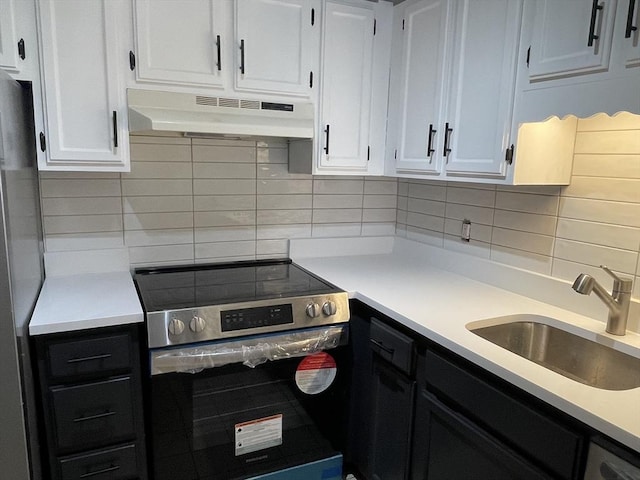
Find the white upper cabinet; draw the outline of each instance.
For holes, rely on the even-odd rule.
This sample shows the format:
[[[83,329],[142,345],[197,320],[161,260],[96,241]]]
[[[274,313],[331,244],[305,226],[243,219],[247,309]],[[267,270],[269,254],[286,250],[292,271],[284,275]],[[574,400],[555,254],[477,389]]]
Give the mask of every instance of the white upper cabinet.
[[[322,136],[319,136],[321,168],[365,171],[368,162],[370,111],[371,98],[374,25],[374,13],[372,9],[327,2],[324,13],[321,113]]]
[[[638,0],[568,0],[560,1],[525,0],[519,59],[515,117],[518,123],[543,121],[551,116],[563,117],[571,114],[583,118],[602,112],[611,115],[621,111],[640,113],[640,54],[639,31],[640,7]]]
[[[129,157],[126,96],[121,66],[122,41],[119,32],[129,6],[126,0],[39,0],[41,56],[45,103],[46,135],[42,142],[46,143],[47,165],[39,165],[42,169],[111,171],[125,171],[129,169]]]
[[[507,166],[506,157],[514,152],[509,147],[516,140],[511,138],[512,119],[517,61],[517,51],[523,2],[511,0],[461,0],[456,3],[456,22],[453,61],[445,125],[439,125],[446,137],[442,139],[445,158],[445,171],[447,176],[504,177]]]
[[[614,20],[617,0],[537,0],[536,5],[533,36],[529,64],[529,75],[532,80],[553,78],[607,70],[610,62]]]
[[[16,0],[0,0],[0,5],[2,8],[2,13],[0,16],[0,67],[10,73],[19,72],[21,59],[19,49],[20,38],[17,32],[16,19]],[[24,39],[22,39],[22,49],[24,49]]]
[[[405,176],[428,175],[432,177],[453,180],[490,179],[504,180],[506,176],[507,162],[513,151],[510,147],[520,22],[523,2],[510,0],[456,1],[448,0],[423,0],[408,5],[396,7],[396,31],[401,38],[394,41],[394,55],[403,59],[392,71],[391,106],[398,105],[391,117],[388,142],[396,147],[388,149],[387,160],[395,165],[389,172]]]
[[[395,58],[401,58],[401,65],[393,65],[392,72],[394,76],[393,82],[399,93],[397,101],[390,104],[398,106],[395,112],[397,129],[396,148],[393,155],[396,159],[396,171],[440,174],[442,156],[437,146],[444,137],[444,103],[445,61],[447,57],[449,43],[452,37],[451,2],[444,0],[424,0],[407,6],[403,10],[396,6],[396,15],[400,15],[400,20],[395,22],[400,29],[399,33],[402,53],[398,56],[397,45],[394,49]]]
[[[136,80],[140,82],[153,82],[210,87],[224,87],[223,67],[227,70],[231,69],[223,42],[231,41],[226,32],[225,3],[218,0],[134,0],[134,24],[137,56],[136,63]]]
[[[307,96],[311,94],[314,82],[313,75],[318,73],[320,28],[319,24],[320,2],[316,0],[234,0],[235,60],[236,70],[234,86],[236,90]]]

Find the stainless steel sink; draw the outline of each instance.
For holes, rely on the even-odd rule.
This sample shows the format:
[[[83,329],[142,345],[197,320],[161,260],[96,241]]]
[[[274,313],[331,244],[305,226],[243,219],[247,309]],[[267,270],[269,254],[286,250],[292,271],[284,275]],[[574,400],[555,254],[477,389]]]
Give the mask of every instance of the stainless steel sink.
[[[466,326],[470,331],[512,352],[573,380],[597,388],[609,390],[626,390],[640,387],[640,359],[558,328],[534,321],[512,321],[507,323],[482,327]]]

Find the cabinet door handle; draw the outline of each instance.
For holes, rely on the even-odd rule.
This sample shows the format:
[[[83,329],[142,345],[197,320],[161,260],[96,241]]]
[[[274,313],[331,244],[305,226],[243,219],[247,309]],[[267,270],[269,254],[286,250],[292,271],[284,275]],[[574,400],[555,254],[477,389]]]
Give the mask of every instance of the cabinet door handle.
[[[120,469],[120,465],[111,465],[111,466],[98,470],[97,470],[90,472],[85,473],[79,476],[79,478],[87,478],[98,475],[115,471]]]
[[[378,348],[382,350],[391,355],[393,355],[393,354],[395,350],[394,348],[385,346],[383,343],[374,339],[370,339],[370,342]]]
[[[109,358],[113,355],[111,354],[98,354],[100,355],[95,355],[86,357],[72,358],[67,360],[67,363],[70,364],[84,362],[89,361],[100,360]]]
[[[427,157],[429,157],[431,162],[431,158],[436,149],[432,148],[434,135],[438,131],[433,128],[433,124],[430,124],[429,127],[428,140],[427,153]]]
[[[326,128],[324,131],[326,134],[325,141],[325,145],[324,150],[326,155],[329,155],[329,143],[330,129],[330,125],[328,124],[327,123]]]
[[[108,411],[103,413],[92,415],[80,417],[73,419],[73,423],[78,423],[82,422],[95,420],[112,416],[116,414],[117,413],[112,411]]]
[[[599,40],[599,35],[595,34],[596,23],[598,15],[598,11],[603,10],[605,4],[598,4],[599,0],[593,0],[590,24],[588,43],[589,47],[593,46],[595,40]]]
[[[635,6],[635,0],[629,0],[629,8],[628,12],[627,19],[625,34],[625,38],[631,38],[632,32],[637,31],[638,27],[633,25],[633,21]]]
[[[25,42],[23,38],[21,38],[18,42],[17,47],[18,45],[18,53],[19,57],[23,60],[25,60],[26,56],[25,49]]]
[[[445,123],[445,128],[444,143],[443,154],[446,158],[452,150],[449,145],[450,141],[450,136],[454,129],[449,127],[449,123]]]
[[[113,133],[114,141],[114,148],[118,148],[118,129],[117,116],[117,112],[114,110],[112,113]]]
[[[217,61],[217,70],[221,72],[221,42],[220,35],[216,35],[216,41]]]
[[[240,68],[241,74],[243,74],[244,76],[245,70],[245,54],[244,39],[241,39],[240,44],[241,61]]]

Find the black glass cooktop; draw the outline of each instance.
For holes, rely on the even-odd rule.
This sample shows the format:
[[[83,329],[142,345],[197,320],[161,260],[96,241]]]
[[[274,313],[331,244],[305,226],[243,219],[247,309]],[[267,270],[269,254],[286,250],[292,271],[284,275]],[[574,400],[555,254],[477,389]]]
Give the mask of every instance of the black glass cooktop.
[[[233,303],[251,302],[261,300],[333,293],[339,289],[295,265],[288,259],[282,260],[263,260],[226,263],[139,269],[135,271],[134,278],[146,312],[155,312],[185,308],[202,307]]]

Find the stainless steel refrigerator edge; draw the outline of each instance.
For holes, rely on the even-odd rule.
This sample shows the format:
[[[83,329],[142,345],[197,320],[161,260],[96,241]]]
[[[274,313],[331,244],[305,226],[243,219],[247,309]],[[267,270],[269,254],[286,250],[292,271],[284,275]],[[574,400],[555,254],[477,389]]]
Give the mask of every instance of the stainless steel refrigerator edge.
[[[34,385],[29,350],[28,324],[43,281],[41,220],[39,202],[33,121],[32,99],[30,85],[21,85],[0,69],[0,278],[0,426],[0,477],[14,480],[36,479],[40,477]]]

